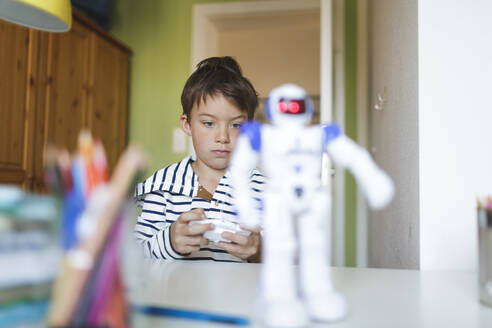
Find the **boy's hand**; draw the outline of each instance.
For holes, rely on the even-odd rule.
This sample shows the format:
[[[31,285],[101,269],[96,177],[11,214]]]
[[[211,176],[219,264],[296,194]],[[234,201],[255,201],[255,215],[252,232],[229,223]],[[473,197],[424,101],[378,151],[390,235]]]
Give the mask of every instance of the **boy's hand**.
[[[244,260],[257,263],[261,262],[261,241],[260,228],[247,228],[243,226],[240,228],[251,232],[249,236],[247,236],[240,234],[228,232],[223,232],[221,236],[226,239],[230,240],[231,243],[224,242],[220,242],[216,244],[216,246],[225,250],[229,253]]]
[[[208,244],[208,240],[202,236],[204,232],[215,229],[214,228],[213,224],[201,224],[189,225],[189,222],[196,220],[201,220],[206,219],[203,209],[194,209],[190,211],[184,212],[180,215],[176,221],[172,224],[170,229],[171,243],[174,249],[179,253],[184,254],[188,254],[199,250],[200,246],[204,246]]]

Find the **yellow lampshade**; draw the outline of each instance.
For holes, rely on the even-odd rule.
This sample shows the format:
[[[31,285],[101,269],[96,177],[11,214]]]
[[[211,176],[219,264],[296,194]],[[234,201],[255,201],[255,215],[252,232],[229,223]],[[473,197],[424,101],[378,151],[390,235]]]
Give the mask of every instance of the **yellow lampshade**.
[[[31,28],[53,32],[65,32],[71,29],[72,17],[70,0],[0,0],[0,18],[11,22]]]

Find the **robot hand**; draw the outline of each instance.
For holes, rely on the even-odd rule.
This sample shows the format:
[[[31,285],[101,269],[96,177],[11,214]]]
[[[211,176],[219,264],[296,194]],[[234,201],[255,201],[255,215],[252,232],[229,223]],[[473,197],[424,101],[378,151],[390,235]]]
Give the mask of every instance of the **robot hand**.
[[[394,187],[393,183],[391,179],[385,172],[378,169],[371,175],[367,177],[366,185],[371,187],[366,190],[366,193],[370,207],[374,209],[381,209],[385,207],[392,200],[394,193]]]

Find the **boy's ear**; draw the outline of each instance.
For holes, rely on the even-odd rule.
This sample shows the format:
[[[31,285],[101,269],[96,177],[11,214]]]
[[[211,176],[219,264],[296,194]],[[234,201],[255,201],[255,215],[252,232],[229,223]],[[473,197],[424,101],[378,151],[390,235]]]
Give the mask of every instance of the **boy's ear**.
[[[191,136],[191,130],[190,125],[188,121],[188,118],[186,114],[182,114],[180,117],[180,121],[182,130],[188,135]]]

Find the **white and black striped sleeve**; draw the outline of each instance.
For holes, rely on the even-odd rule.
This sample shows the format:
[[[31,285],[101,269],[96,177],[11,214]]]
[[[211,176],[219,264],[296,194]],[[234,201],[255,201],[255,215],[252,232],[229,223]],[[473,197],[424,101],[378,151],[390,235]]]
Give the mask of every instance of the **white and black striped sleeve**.
[[[164,196],[161,192],[152,192],[144,195],[139,202],[142,208],[142,213],[138,216],[135,228],[136,237],[143,248],[144,254],[148,257],[162,259],[180,259],[187,255],[178,253],[171,245],[170,230],[172,222],[167,221],[165,214],[166,204],[166,200]]]

